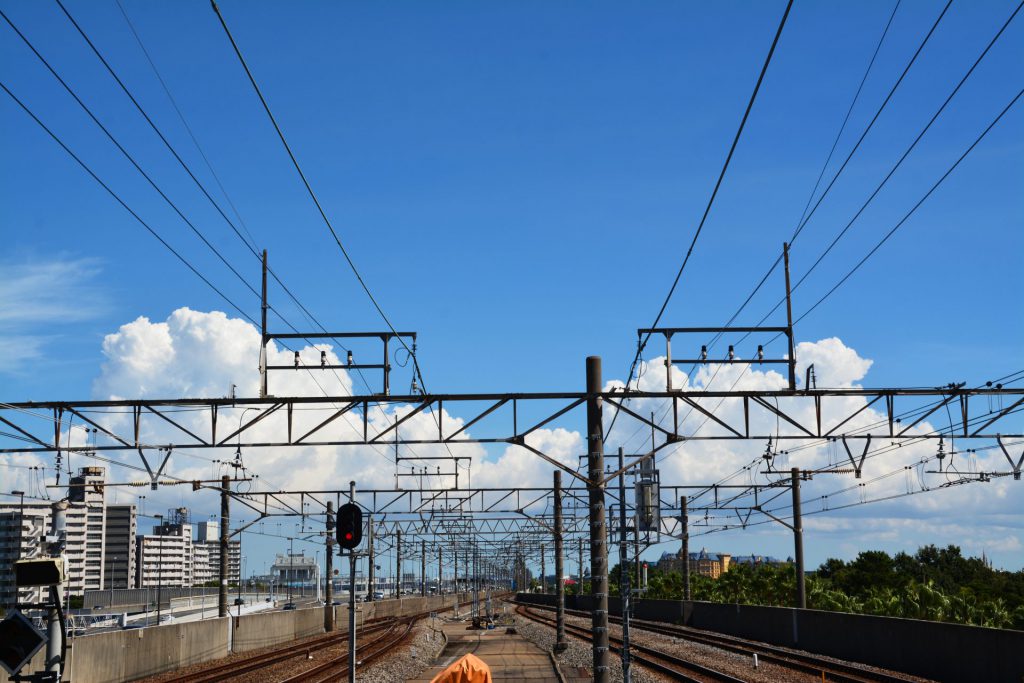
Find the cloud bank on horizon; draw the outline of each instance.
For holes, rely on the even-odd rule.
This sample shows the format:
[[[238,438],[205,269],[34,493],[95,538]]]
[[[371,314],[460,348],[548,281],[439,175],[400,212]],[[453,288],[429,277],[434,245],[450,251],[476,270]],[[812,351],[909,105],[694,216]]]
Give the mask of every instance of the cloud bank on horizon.
[[[864,477],[818,475],[803,488],[806,533],[830,556],[849,556],[866,549],[913,550],[926,543],[963,545],[968,552],[995,554],[1000,565],[1018,568],[1024,564],[1024,522],[1011,478],[938,490],[951,476],[926,474],[923,462],[935,455],[936,443],[927,441],[880,449],[864,464]],[[196,397],[257,396],[260,332],[251,324],[216,311],[201,312],[181,307],[159,322],[140,317],[103,338],[104,360],[93,386],[94,399]],[[469,470],[460,470],[460,485],[479,487],[550,487],[552,467],[530,451],[514,445],[488,446],[469,444],[399,446],[402,464],[395,465],[392,444],[367,446],[298,446],[281,450],[250,448],[243,453],[244,463],[260,480],[252,485],[259,490],[342,489],[353,479],[362,489],[408,487],[413,483],[396,473],[428,466],[424,484],[453,487],[454,476],[431,474],[437,461],[410,461],[405,458],[453,454],[473,460]],[[768,483],[761,457],[767,444],[730,441],[686,441],[662,449],[657,458],[663,484]],[[872,364],[836,337],[797,344],[798,376],[813,362],[819,387],[855,387],[866,378]],[[778,524],[753,524],[746,529],[700,538],[717,523],[738,521],[731,513],[691,513],[691,544],[787,556],[790,534]],[[754,366],[702,366],[691,376],[673,366],[673,385],[692,388],[779,389],[787,384],[782,374]],[[272,394],[290,395],[352,395],[353,381],[346,371],[309,373],[298,371],[273,374]],[[574,469],[587,445],[573,418],[530,434],[529,444]],[[800,447],[786,441],[775,457],[775,468],[820,468],[846,460],[835,442]],[[180,450],[173,453],[168,471],[187,480],[222,474],[227,455]],[[651,444],[650,429],[635,421],[620,418],[608,434],[606,451],[646,452]],[[185,503],[197,512],[214,512],[215,499],[164,489],[146,492],[151,512]],[[436,415],[424,410],[400,425],[403,438],[428,440],[437,434]],[[997,450],[954,456],[959,471],[1006,469]],[[665,386],[664,358],[649,359],[631,386],[659,390]],[[371,430],[382,430],[414,409],[410,405],[392,405],[373,408],[367,417]],[[671,404],[666,399],[633,399],[630,409],[670,425]],[[361,436],[363,416],[352,411],[330,425],[327,437]],[[715,428],[702,415],[680,409],[680,433],[692,436]],[[318,367],[322,349],[332,364],[342,364],[334,347],[326,344],[299,349],[304,363]],[[174,417],[188,429],[209,431],[208,412],[183,410]],[[142,441],[153,444],[168,443],[169,432],[159,420],[146,421]],[[297,412],[294,430],[310,429],[325,418],[327,408]],[[724,419],[739,419],[742,408],[737,399],[725,399],[714,410]],[[251,438],[268,437],[284,424],[273,416],[254,426]],[[884,416],[868,407],[849,423],[850,430],[880,421]],[[268,363],[290,365],[293,352],[270,344]],[[445,431],[462,428],[466,417],[443,411]],[[13,486],[30,484],[26,470],[4,469]],[[246,416],[226,410],[221,418],[229,428]],[[107,415],[110,426],[129,425],[129,415]],[[942,426],[921,422],[911,433],[927,433]],[[864,399],[850,396],[844,409],[858,410]],[[21,465],[43,463],[39,457],[17,456]],[[85,434],[73,429],[71,443],[84,443]],[[787,516],[786,495],[778,501],[780,516]],[[767,432],[780,428],[773,419],[761,426]],[[116,456],[124,462],[137,463],[137,454]],[[623,387],[623,381],[612,379],[606,388]],[[605,409],[605,426],[609,429],[612,410]],[[891,499],[865,506],[856,503],[887,498]],[[674,551],[676,541],[658,547]]]

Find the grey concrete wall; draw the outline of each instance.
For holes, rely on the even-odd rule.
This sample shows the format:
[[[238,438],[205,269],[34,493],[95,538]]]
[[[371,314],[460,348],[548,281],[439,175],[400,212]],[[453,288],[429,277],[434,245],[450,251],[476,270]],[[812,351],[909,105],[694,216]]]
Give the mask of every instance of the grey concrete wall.
[[[233,652],[243,652],[324,633],[322,607],[249,614],[232,618],[232,643],[231,648]]]
[[[813,610],[699,602],[641,600],[634,603],[637,618],[685,625],[877,666],[950,683],[974,683],[978,681],[1020,683],[1024,675],[1024,632],[926,621]],[[518,594],[523,602],[554,606],[554,595]],[[566,608],[590,610],[590,596],[566,596]],[[609,598],[609,612],[617,615],[621,613],[619,598]]]
[[[73,639],[64,680],[72,680],[76,683],[120,683],[224,657],[230,652],[243,652],[284,643],[323,633],[323,607],[312,607],[290,611],[276,611],[194,622],[174,623],[140,629],[107,632]],[[376,618],[442,610],[454,606],[455,595],[414,597],[357,604],[357,624]],[[347,631],[349,606],[345,605],[333,606],[338,631]],[[41,671],[45,664],[45,651],[38,654],[24,672]],[[458,602],[464,607],[472,602],[472,594],[461,594]]]
[[[81,683],[120,683],[223,657],[228,654],[228,619],[211,619],[205,621],[108,632],[73,638],[68,653],[68,662],[63,679]],[[45,650],[35,657],[25,672],[42,670],[45,664]]]

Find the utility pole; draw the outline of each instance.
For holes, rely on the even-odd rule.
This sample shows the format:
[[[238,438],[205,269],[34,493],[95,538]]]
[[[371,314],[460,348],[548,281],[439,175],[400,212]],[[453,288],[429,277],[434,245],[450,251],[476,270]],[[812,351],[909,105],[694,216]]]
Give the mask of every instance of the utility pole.
[[[324,617],[324,624],[325,632],[333,632],[335,627],[333,604],[333,588],[332,584],[333,564],[333,547],[335,526],[333,508],[333,501],[326,501],[326,542],[325,561],[326,575]],[[354,591],[354,587],[349,588]]]
[[[349,551],[350,574],[348,628],[349,652],[348,672],[349,683],[355,683],[356,653],[356,614],[355,591],[356,561],[357,554],[354,548]],[[350,480],[350,490],[349,494],[350,502],[355,503],[355,482]]]
[[[786,301],[788,337],[788,347],[789,361],[788,365],[789,373],[789,387],[790,391],[796,391],[796,379],[795,375],[796,365],[793,328],[793,321],[791,299],[789,258],[789,247],[788,243],[784,243],[784,261],[786,296]]]
[[[64,642],[63,641],[63,625],[61,621],[62,610],[60,606],[64,590],[64,584],[60,583],[50,587],[50,601],[53,605],[47,609],[47,622],[48,640],[46,648],[46,672],[54,676],[59,681],[62,675]],[[54,558],[63,558],[66,542],[66,516],[69,503],[65,499],[52,504],[52,533],[56,538],[56,542],[50,546],[50,555]]]
[[[579,582],[577,590],[577,595],[582,595],[583,575],[584,568],[583,559],[583,538],[578,538],[578,566]]]
[[[437,548],[438,566],[438,582],[437,593],[439,596],[443,594],[443,582],[442,559],[442,550],[439,544]]]
[[[371,602],[374,601],[375,583],[375,567],[374,534],[374,525],[372,515],[369,515],[367,519],[368,555],[368,575],[367,600]]]
[[[626,517],[626,497],[623,447],[619,446],[618,462],[621,472],[619,476],[619,522],[620,526],[619,551],[622,644],[621,657],[623,683],[631,683],[629,635],[630,603],[630,581],[628,564],[628,547]]]
[[[541,593],[546,595],[546,565],[545,548],[543,542],[540,545],[540,558],[541,578],[540,576]]]
[[[796,608],[806,609],[806,593],[804,565],[801,508],[800,477],[800,472],[798,468],[791,468],[791,483],[793,518],[794,548],[794,554],[796,577]]]
[[[158,567],[157,590],[157,624],[159,627],[162,611],[161,605],[162,597],[162,564],[163,534],[167,529],[161,528],[158,536],[159,540],[158,553]],[[156,518],[160,520],[160,528],[163,527],[163,519],[162,515],[155,515]]]
[[[454,603],[454,613],[457,618],[459,611],[459,606],[458,567],[458,551],[457,546],[453,546],[454,548],[453,552],[454,590],[454,594],[455,598]]]
[[[691,584],[690,575],[689,552],[688,513],[688,501],[686,496],[681,496],[681,515],[680,520],[682,536],[682,545],[681,549],[682,563],[682,570],[684,589],[684,600],[691,601]]]
[[[421,596],[423,597],[427,596],[426,574],[426,542],[421,539],[421,574],[420,578],[421,586]]]
[[[400,599],[402,580],[401,545],[402,535],[400,530],[396,530],[396,552],[395,563],[396,569],[395,592],[395,597]]]
[[[608,622],[607,567],[604,489],[601,482],[604,474],[602,404],[598,395],[602,389],[601,357],[589,356],[586,361],[588,465],[588,485],[591,556],[591,593],[593,601],[592,607],[593,669],[595,683],[609,683],[608,651],[609,643]]]
[[[223,475],[221,480],[220,503],[219,556],[218,617],[228,617],[228,555],[229,551],[228,536],[228,529],[230,522],[229,502],[230,480],[228,475]]]
[[[553,473],[554,515],[555,570],[556,577],[556,641],[553,649],[556,653],[564,651],[568,648],[565,636],[565,594],[563,558],[563,530],[562,507],[561,474],[560,469],[555,469]]]
[[[268,393],[268,378],[266,344],[267,346],[267,312],[268,308],[267,293],[267,272],[268,268],[267,259],[267,250],[264,249],[262,253],[262,279],[261,302],[261,344],[259,361],[260,379],[260,387],[259,398],[266,398]]]

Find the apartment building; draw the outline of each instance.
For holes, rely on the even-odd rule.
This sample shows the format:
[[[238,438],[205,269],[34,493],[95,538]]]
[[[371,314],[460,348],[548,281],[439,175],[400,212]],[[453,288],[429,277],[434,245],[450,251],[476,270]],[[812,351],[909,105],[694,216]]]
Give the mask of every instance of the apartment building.
[[[104,589],[135,587],[136,561],[137,514],[135,505],[109,505],[106,510],[104,556]]]

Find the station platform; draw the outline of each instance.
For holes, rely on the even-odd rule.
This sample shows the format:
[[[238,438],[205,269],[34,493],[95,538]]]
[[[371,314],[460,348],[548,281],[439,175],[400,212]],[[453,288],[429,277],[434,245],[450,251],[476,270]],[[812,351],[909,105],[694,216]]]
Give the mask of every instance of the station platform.
[[[467,622],[452,622],[443,625],[442,629],[447,639],[447,645],[431,666],[416,678],[410,679],[410,683],[428,683],[452,663],[468,653],[473,653],[490,667],[494,682],[531,681],[565,681],[573,683],[578,679],[566,679],[559,674],[550,655],[519,634],[507,633],[506,627],[499,627],[489,630],[472,630]]]

